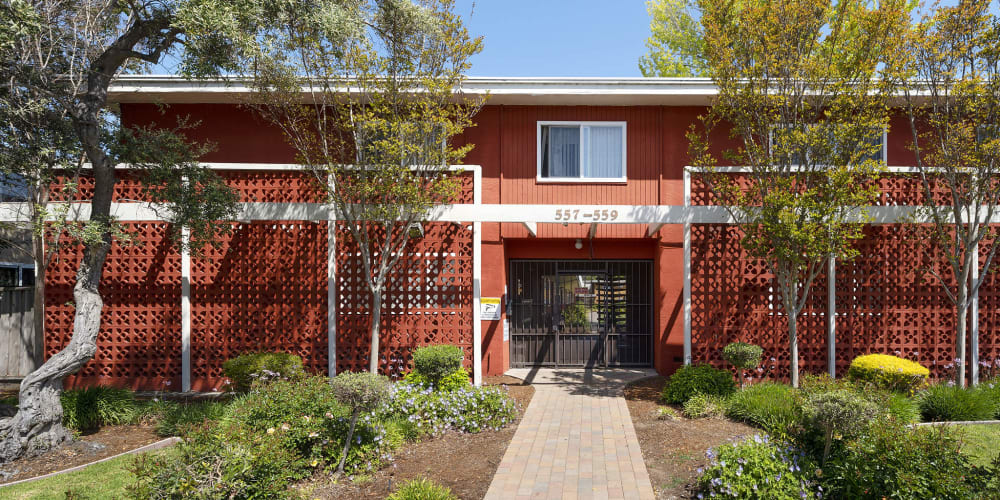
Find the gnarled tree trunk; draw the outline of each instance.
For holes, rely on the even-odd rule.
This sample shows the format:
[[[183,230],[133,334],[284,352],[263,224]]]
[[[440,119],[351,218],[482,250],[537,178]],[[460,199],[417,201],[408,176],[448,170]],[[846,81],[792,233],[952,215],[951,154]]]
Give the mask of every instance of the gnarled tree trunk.
[[[78,281],[74,288],[76,312],[71,340],[67,347],[56,354],[22,381],[19,393],[19,408],[16,416],[0,421],[0,463],[5,463],[26,454],[30,455],[50,449],[72,439],[72,434],[62,426],[63,412],[60,397],[63,387],[63,379],[76,371],[94,356],[103,303],[97,289],[103,264],[110,247],[110,238],[98,244],[87,246],[78,274]]]

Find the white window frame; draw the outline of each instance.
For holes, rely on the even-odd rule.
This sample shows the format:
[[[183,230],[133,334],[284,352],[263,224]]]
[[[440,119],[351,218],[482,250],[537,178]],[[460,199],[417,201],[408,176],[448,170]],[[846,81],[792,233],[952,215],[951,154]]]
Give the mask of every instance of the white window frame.
[[[627,123],[623,121],[537,121],[536,126],[536,182],[541,183],[627,183]],[[541,141],[542,135],[541,131],[543,126],[579,126],[581,130],[580,151],[580,160],[579,177],[542,177],[542,145]],[[613,126],[620,127],[622,131],[622,177],[604,178],[584,177],[583,167],[584,153],[583,127],[593,127],[609,127]]]
[[[887,149],[888,143],[887,137],[888,127],[882,127],[882,139],[881,137],[882,143],[882,157],[881,161],[884,166],[889,164],[888,161],[888,153]]]

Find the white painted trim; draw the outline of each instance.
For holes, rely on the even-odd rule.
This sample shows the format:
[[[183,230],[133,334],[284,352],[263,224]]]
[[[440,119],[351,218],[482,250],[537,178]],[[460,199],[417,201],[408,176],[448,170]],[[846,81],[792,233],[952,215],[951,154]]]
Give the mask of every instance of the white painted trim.
[[[827,287],[828,298],[827,305],[827,315],[828,373],[831,378],[836,378],[836,270],[836,258],[831,256],[828,262],[827,277],[828,282]]]
[[[537,237],[537,223],[533,222],[522,221],[521,223],[523,226],[529,233],[531,237]]]
[[[290,163],[241,163],[219,162],[204,162],[200,164],[212,170],[231,171],[311,171],[312,167],[304,164]],[[461,171],[474,171],[481,167],[478,165],[450,165],[447,170],[452,172]],[[437,170],[437,166],[427,166],[415,165],[410,167],[410,170]],[[121,163],[115,166],[115,169],[122,170],[127,170],[136,168],[133,164]],[[80,168],[87,170],[93,167],[90,163],[83,163]],[[68,169],[74,169],[77,167],[65,167]]]
[[[188,245],[190,241],[190,228],[184,227],[181,234],[182,245],[181,258],[181,333],[182,355],[181,359],[182,379],[182,392],[188,392],[192,390],[191,339],[192,316],[191,299],[191,254]]]
[[[627,159],[627,122],[623,121],[536,121],[536,183],[615,183],[619,184],[627,183],[628,174]],[[542,177],[542,153],[541,132],[543,126],[576,126],[580,128],[579,160],[579,177]],[[584,158],[586,145],[583,131],[584,127],[620,127],[622,131],[622,176],[614,178],[602,178],[584,177]]]
[[[336,211],[331,203],[327,211],[328,236],[327,241],[327,300],[328,304],[327,311],[328,329],[327,333],[328,349],[328,376],[333,378],[337,373],[337,351],[336,347],[337,325],[337,294],[336,271]],[[331,186],[334,180],[332,175],[328,175],[328,182]]]
[[[482,223],[477,221],[473,223],[473,382],[475,386],[481,386],[483,377],[482,362],[482,322],[479,316],[482,292]],[[482,199],[482,173],[480,168],[474,169],[473,204],[477,206],[481,205]]]
[[[537,235],[537,223],[567,224],[669,224],[732,224],[736,223],[724,206],[632,205],[471,204],[439,205],[431,210],[426,220],[445,222],[495,222],[520,223]],[[332,218],[328,204],[312,203],[240,203],[236,221],[272,220],[277,221],[326,221]],[[860,209],[847,220],[865,221],[872,224],[888,224],[909,222],[925,208],[921,206],[871,206]],[[112,203],[111,212],[120,221],[165,221],[166,210],[143,203]],[[0,203],[0,222],[27,222],[27,203]],[[73,202],[74,220],[88,220],[90,213],[90,204]],[[595,210],[615,212],[616,218],[595,220],[591,215]],[[995,213],[988,223],[1000,225],[1000,213]],[[568,220],[561,214],[576,212],[578,218]],[[49,210],[56,211],[63,202],[49,204]]]
[[[754,171],[752,166],[719,166],[710,168],[694,166],[685,166],[684,169],[691,172],[708,172],[712,171],[720,173],[745,173]],[[921,168],[916,166],[886,166],[885,168],[888,173],[917,173],[921,172]]]
[[[653,223],[648,225],[647,232],[647,237],[652,237],[663,227],[664,223]]]
[[[971,375],[971,381],[973,385],[978,385],[980,376],[979,367],[979,295],[977,289],[971,297],[971,302],[969,314],[970,322],[969,334],[970,338]],[[979,246],[977,242],[971,251],[976,255],[976,259],[970,273],[970,282],[974,283],[978,280],[979,274]]]
[[[591,240],[595,238],[598,226],[598,223],[591,223],[588,232],[588,239],[592,239]]]
[[[683,361],[685,365],[691,364],[692,359],[692,259],[691,222],[684,220],[683,233],[683,356]],[[683,173],[684,199],[684,209],[689,208],[691,200],[691,173],[685,169]]]
[[[644,104],[653,105],[657,104],[676,105],[709,104],[709,98],[719,93],[710,78],[676,78],[534,77],[468,77],[455,90],[458,95],[489,96],[489,104],[632,105]],[[170,75],[122,75],[114,80],[109,90],[109,102],[198,103],[216,102],[243,103],[252,91],[247,80],[238,78],[191,79]],[[337,91],[348,92],[348,88],[338,88]]]

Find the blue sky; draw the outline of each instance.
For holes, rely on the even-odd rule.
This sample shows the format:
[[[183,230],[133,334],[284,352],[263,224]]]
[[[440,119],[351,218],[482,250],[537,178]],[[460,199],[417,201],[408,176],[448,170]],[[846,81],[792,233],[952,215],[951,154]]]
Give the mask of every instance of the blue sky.
[[[471,33],[485,36],[484,51],[472,60],[471,76],[600,76],[621,77],[640,76],[637,59],[645,53],[645,41],[649,33],[649,21],[644,0],[461,0],[456,0],[456,12],[462,15]]]

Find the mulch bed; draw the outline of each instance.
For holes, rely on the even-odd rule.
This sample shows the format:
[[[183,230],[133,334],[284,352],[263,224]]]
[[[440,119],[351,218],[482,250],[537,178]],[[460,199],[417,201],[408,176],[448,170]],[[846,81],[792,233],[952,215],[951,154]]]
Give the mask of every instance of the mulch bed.
[[[72,442],[56,449],[38,456],[19,459],[0,466],[0,482],[5,483],[34,477],[85,464],[122,453],[153,443],[162,439],[156,435],[153,428],[149,426],[130,425],[105,427],[94,433],[81,436]]]
[[[653,377],[635,382],[626,388],[625,396],[650,478],[658,499],[683,499],[694,498],[691,488],[697,476],[697,469],[707,465],[706,450],[741,436],[751,435],[760,431],[752,427],[724,419],[692,419],[662,420],[658,418],[658,409],[664,405],[660,401],[660,396],[666,377]]]
[[[520,415],[515,423],[499,431],[489,431],[473,434],[450,432],[438,437],[407,444],[395,454],[393,463],[366,480],[353,482],[345,481],[335,485],[326,477],[313,479],[310,483],[302,486],[309,492],[309,498],[367,500],[382,500],[400,484],[409,480],[424,477],[449,488],[461,499],[483,499],[488,489],[489,485],[520,420]],[[519,379],[507,376],[484,377],[484,384],[489,385],[507,384],[512,397],[517,401],[523,413],[534,393],[534,388]]]

